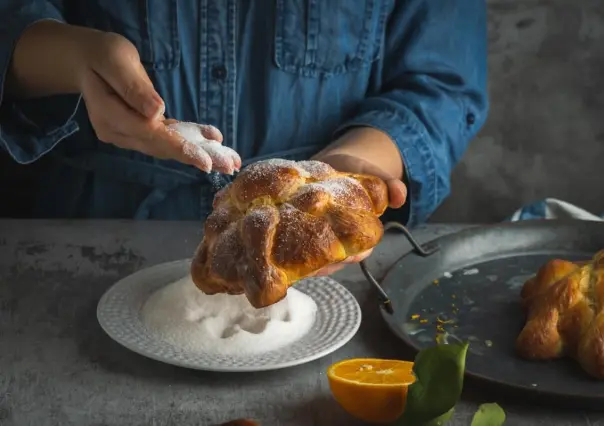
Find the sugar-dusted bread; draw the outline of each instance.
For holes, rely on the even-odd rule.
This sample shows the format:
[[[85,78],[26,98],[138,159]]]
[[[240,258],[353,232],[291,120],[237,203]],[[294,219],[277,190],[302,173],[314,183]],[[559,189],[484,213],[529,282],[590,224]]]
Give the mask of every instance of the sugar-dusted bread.
[[[575,263],[558,259],[550,261],[540,268],[536,276],[530,279],[524,284],[521,294],[522,301],[527,313],[527,320],[516,342],[517,353],[523,358],[535,360],[548,360],[567,356],[576,359],[585,371],[595,378],[604,379],[604,251],[599,251],[590,262]]]
[[[373,248],[383,236],[383,227],[379,218],[388,207],[388,195],[386,183],[377,177],[336,172],[330,165],[316,161],[293,162],[286,160],[274,159],[254,163],[244,169],[231,184],[220,191],[215,197],[213,211],[206,220],[204,237],[197,250],[191,268],[192,279],[199,289],[208,294],[224,293],[233,294],[245,294],[252,305],[258,309],[273,304],[286,297],[288,287],[326,266]]]

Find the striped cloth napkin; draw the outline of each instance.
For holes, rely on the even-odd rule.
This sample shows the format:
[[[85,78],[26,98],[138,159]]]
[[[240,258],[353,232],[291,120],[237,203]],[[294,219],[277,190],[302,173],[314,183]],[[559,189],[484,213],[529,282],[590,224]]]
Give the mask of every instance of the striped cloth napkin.
[[[553,198],[548,198],[525,206],[516,211],[512,216],[507,219],[509,221],[516,221],[534,219],[574,219],[581,220],[604,221],[604,215],[599,216],[585,210],[572,204]]]

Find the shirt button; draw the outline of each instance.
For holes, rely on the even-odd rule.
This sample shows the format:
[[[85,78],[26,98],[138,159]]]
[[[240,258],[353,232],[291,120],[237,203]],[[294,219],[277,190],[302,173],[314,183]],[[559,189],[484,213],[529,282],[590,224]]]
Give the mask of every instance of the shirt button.
[[[466,115],[466,121],[468,125],[473,125],[475,123],[476,119],[475,115],[472,113],[470,113]]]
[[[214,66],[212,69],[212,75],[215,79],[219,79],[221,80],[225,78],[227,74],[227,70],[224,66],[220,65],[221,66]]]

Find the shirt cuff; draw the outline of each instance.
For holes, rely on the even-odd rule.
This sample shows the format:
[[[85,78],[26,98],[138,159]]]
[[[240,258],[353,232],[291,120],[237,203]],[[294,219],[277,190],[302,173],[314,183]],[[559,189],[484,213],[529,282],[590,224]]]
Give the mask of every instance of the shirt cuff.
[[[423,126],[413,114],[402,115],[390,111],[373,110],[360,114],[338,128],[334,135],[336,139],[344,133],[354,127],[371,127],[386,133],[398,147],[402,157],[404,173],[403,180],[407,187],[408,193],[406,204],[401,209],[388,209],[382,219],[386,221],[394,220],[409,227],[413,227],[424,223],[437,206],[434,157]]]
[[[6,96],[6,78],[16,44],[24,31],[31,25],[43,20],[52,20],[63,21],[61,14],[49,1],[25,2],[17,8],[10,10],[10,18],[0,24],[0,147],[6,150],[15,161],[21,164],[27,164],[36,160],[54,148],[59,142],[80,129],[74,118],[81,99],[80,95],[64,95],[35,100],[19,101],[12,100]]]

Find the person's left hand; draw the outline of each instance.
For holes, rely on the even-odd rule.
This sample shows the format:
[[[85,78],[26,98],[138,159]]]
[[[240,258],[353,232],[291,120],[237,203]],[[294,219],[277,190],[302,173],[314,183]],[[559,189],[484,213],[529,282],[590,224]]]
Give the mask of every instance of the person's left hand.
[[[337,153],[332,154],[328,153],[320,153],[312,159],[324,162],[329,164],[335,169],[342,172],[373,175],[379,177],[385,181],[388,187],[389,197],[389,207],[397,209],[403,206],[406,200],[407,194],[407,189],[404,183],[399,179],[392,177],[389,173],[378,166],[354,155]],[[357,255],[349,257],[340,263],[329,265],[314,274],[314,276],[321,276],[330,275],[340,270],[349,264],[357,263],[365,259],[372,253],[373,248]]]

